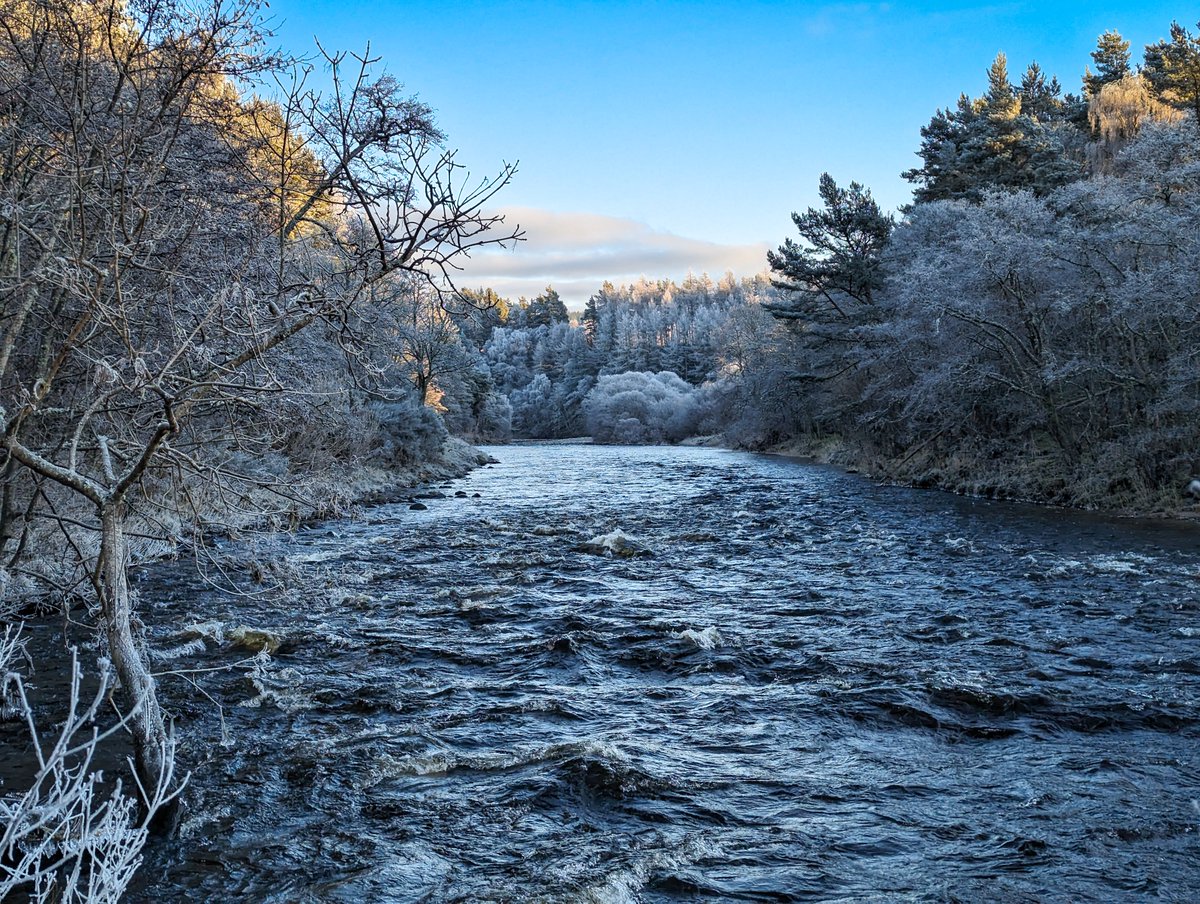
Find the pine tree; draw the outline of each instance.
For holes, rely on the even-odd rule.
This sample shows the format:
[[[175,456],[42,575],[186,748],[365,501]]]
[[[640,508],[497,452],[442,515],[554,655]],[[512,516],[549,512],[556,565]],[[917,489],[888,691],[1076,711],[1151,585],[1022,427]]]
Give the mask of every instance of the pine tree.
[[[556,323],[569,321],[569,313],[558,292],[548,285],[545,290],[525,307],[525,325],[529,327],[548,326]]]
[[[1145,48],[1143,72],[1149,83],[1151,90],[1158,99],[1179,109],[1188,110],[1200,121],[1200,35],[1195,36],[1174,21],[1170,28],[1171,41],[1160,41]]]
[[[1022,78],[1019,94],[1022,112],[1043,123],[1062,120],[1064,109],[1060,85],[1056,77],[1052,77],[1048,80],[1045,73],[1036,61],[1030,64]]]
[[[923,161],[923,166],[905,171],[901,177],[918,185],[914,190],[914,201],[920,203],[966,196],[973,188],[973,182],[961,165],[961,160],[968,137],[968,124],[977,116],[969,97],[963,93],[959,98],[956,110],[937,110],[929,123],[920,130],[922,142],[917,154]]]
[[[826,316],[831,312],[842,318],[850,308],[873,305],[874,293],[883,285],[882,254],[894,225],[891,217],[883,214],[868,189],[853,181],[846,189],[839,188],[829,173],[821,175],[819,190],[824,208],[810,208],[803,214],[791,216],[805,244],[799,244],[789,238],[776,252],[768,252],[769,266],[779,276],[771,281],[775,286],[793,294],[792,300],[772,307],[771,312],[782,319],[803,319],[813,316],[819,308]]]
[[[1130,42],[1123,39],[1116,30],[1110,30],[1099,36],[1097,49],[1090,54],[1097,68],[1094,74],[1089,69],[1085,71],[1084,82],[1084,91],[1087,96],[1092,97],[1106,84],[1118,81],[1132,74],[1130,66]]]
[[[995,58],[988,71],[988,90],[983,99],[989,117],[1005,120],[1012,120],[1021,113],[1021,102],[1009,79],[1006,55],[1001,51]]]
[[[925,164],[902,175],[918,185],[914,192],[915,203],[957,199],[979,201],[986,191],[1001,189],[1030,189],[1041,195],[1079,177],[1081,168],[1070,161],[1054,128],[1059,124],[1052,117],[1048,124],[1023,109],[1024,96],[1009,82],[1006,57],[1000,52],[988,70],[989,89],[984,96],[974,101],[962,94],[955,111],[938,111],[928,126],[922,129],[922,146],[918,152]],[[1039,68],[1031,67],[1023,81],[1035,103],[1047,106],[1057,87],[1057,81],[1047,83]]]

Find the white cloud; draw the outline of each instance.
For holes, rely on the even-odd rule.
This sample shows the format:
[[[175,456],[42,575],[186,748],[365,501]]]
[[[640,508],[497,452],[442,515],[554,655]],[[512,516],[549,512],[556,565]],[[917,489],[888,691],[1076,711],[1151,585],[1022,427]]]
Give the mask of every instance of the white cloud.
[[[489,286],[505,297],[534,296],[550,283],[572,307],[578,308],[607,280],[617,284],[633,282],[639,277],[681,279],[690,271],[697,274],[707,271],[715,280],[728,269],[740,276],[751,276],[765,269],[768,244],[724,245],[656,230],[644,223],[631,219],[578,212],[561,212],[516,207],[503,209],[508,224],[520,224],[527,238],[510,250],[492,250],[475,253],[457,282],[464,287]]]

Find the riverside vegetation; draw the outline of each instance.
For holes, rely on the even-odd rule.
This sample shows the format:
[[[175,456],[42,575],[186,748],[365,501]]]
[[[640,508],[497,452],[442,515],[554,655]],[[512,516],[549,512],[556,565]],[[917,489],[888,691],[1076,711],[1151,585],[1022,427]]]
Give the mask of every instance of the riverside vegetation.
[[[1059,82],[1031,63],[1015,84],[1002,53],[988,70],[986,91],[937,112],[922,132],[921,165],[904,174],[914,185],[914,201],[896,219],[883,213],[862,185],[839,186],[827,175],[820,182],[821,206],[793,216],[800,236],[770,255],[770,274],[737,282],[730,273],[715,284],[706,276],[604,287],[589,299],[578,326],[571,326],[554,290],[512,306],[490,295],[493,307],[461,324],[474,379],[500,390],[511,406],[511,428],[518,437],[553,437],[589,433],[603,441],[656,442],[715,432],[739,447],[788,449],[837,461],[892,480],[1091,508],[1147,512],[1195,511],[1186,487],[1200,468],[1200,303],[1194,276],[1200,269],[1200,39],[1175,23],[1168,39],[1149,46],[1135,68],[1128,44],[1115,31],[1102,35],[1080,93],[1064,95]]]
[[[3,422],[0,532],[6,629],[0,651],[5,717],[32,768],[1,799],[0,892],[60,900],[116,900],[129,882],[148,831],[171,831],[178,818],[182,774],[174,768],[175,741],[158,696],[128,570],[133,561],[186,546],[202,552],[213,531],[289,524],[442,458],[447,431],[393,366],[391,339],[418,296],[446,293],[457,260],[472,249],[520,238],[486,206],[515,170],[505,164],[494,177],[472,181],[447,149],[429,108],[409,97],[368,55],[322,54],[326,91],[313,88],[313,67],[269,50],[258,3],[251,1],[9,0],[0,7],[0,413]],[[67,641],[86,644],[98,656],[73,670],[61,712],[29,705],[19,620],[30,598],[56,603],[68,617]],[[101,736],[128,736],[132,758],[125,784],[105,782],[92,764]],[[110,719],[109,688],[117,688],[118,718]]]
[[[1015,84],[1002,54],[989,69],[986,93],[937,112],[922,133],[913,203],[896,218],[882,212],[865,187],[821,178],[821,206],[794,216],[800,241],[785,241],[758,277],[604,284],[574,324],[555,290],[513,303],[490,290],[458,291],[451,280],[464,254],[520,240],[520,231],[489,210],[516,167],[474,182],[461,169],[430,113],[370,57],[320,52],[322,91],[310,66],[272,50],[256,2],[9,0],[0,5],[0,468],[0,574],[6,630],[0,649],[5,740],[25,751],[30,766],[0,788],[0,896],[16,889],[44,899],[116,901],[133,880],[148,835],[177,825],[184,779],[145,638],[150,615],[128,577],[130,565],[186,549],[204,560],[213,535],[286,528],[422,478],[461,472],[477,461],[460,441],[592,435],[605,443],[657,443],[717,434],[730,444],[813,453],[896,480],[1089,507],[1185,512],[1200,439],[1200,40],[1178,24],[1134,66],[1128,43],[1113,31],[1102,36],[1078,96],[1031,64]],[[29,699],[29,650],[19,625],[38,607],[64,614],[66,640],[87,650],[72,660],[61,701]],[[132,762],[96,767],[126,737]],[[206,575],[243,593],[245,586],[210,569]]]

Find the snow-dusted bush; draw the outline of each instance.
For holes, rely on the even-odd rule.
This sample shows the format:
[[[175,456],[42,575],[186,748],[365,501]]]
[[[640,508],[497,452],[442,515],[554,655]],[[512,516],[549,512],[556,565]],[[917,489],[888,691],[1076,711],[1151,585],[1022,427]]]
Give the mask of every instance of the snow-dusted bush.
[[[304,399],[284,400],[277,415],[283,423],[284,434],[277,447],[285,466],[295,472],[309,472],[328,468],[336,463],[348,464],[366,459],[378,447],[379,441],[375,434],[375,418],[371,410],[360,401],[356,405],[350,390],[330,388],[327,393],[319,394],[316,402]]]
[[[382,439],[382,457],[385,464],[404,465],[435,461],[439,458],[448,434],[440,416],[434,410],[418,403],[413,398],[399,401],[373,403],[372,410],[378,420]]]
[[[671,371],[656,373],[632,371],[620,374],[602,376],[584,401],[584,410],[589,432],[597,442],[618,443],[649,443],[676,442],[692,434],[701,415],[701,408],[698,391]]]
[[[478,413],[477,422],[477,436],[480,441],[507,442],[512,438],[512,426],[513,410],[508,398],[493,390],[485,397]]]

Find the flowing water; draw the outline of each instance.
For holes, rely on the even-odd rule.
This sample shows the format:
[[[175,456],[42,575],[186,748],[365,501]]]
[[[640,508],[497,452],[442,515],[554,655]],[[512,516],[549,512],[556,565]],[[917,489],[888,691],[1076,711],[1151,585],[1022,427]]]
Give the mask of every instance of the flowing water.
[[[704,449],[522,445],[488,450],[498,458],[416,512],[402,503],[263,543],[229,567],[289,588],[236,599],[214,592],[182,564],[151,568],[138,585],[167,671],[218,668],[252,655],[229,641],[240,624],[270,630],[283,639],[276,653],[226,670],[163,678],[193,772],[181,838],[150,851],[133,901],[393,901],[1194,900],[1200,892],[1200,532],[1185,526],[1132,522],[893,488],[797,461]]]

